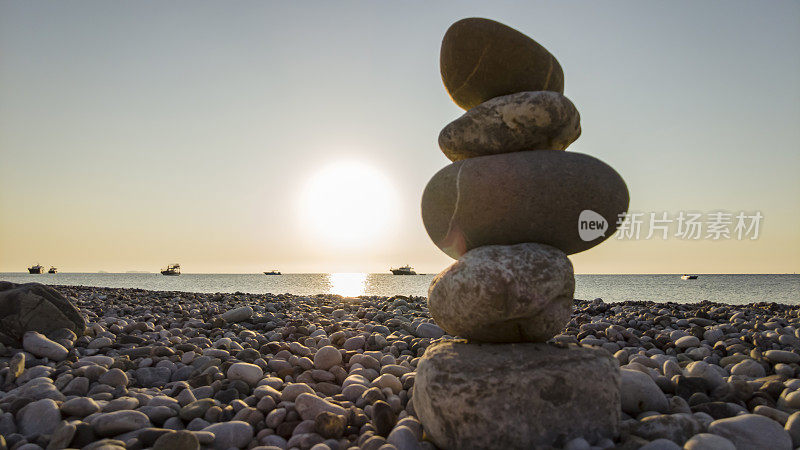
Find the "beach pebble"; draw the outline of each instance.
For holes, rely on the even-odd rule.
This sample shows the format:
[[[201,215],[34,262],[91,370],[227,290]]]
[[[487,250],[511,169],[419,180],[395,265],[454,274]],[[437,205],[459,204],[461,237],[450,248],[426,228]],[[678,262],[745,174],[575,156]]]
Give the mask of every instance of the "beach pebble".
[[[639,450],[680,450],[683,448],[672,441],[667,439],[660,438],[652,441],[639,448]]]
[[[96,418],[92,423],[95,432],[101,436],[111,436],[152,426],[147,416],[143,413],[139,411],[129,410],[125,410],[108,413],[103,413]]]
[[[23,347],[25,350],[38,357],[47,358],[56,361],[61,361],[65,359],[69,352],[64,346],[49,339],[42,334],[34,331],[29,331],[24,334],[23,341]]]
[[[344,416],[335,414],[328,411],[322,411],[316,415],[314,420],[315,426],[314,431],[325,439],[334,438],[338,439],[344,434],[347,423],[347,418]]]
[[[723,375],[724,372],[717,366],[711,365],[704,361],[696,361],[688,364],[685,369],[687,374],[691,377],[696,377],[704,379],[710,387],[714,388],[724,384]]]
[[[308,385],[304,383],[291,383],[283,388],[281,392],[281,399],[283,400],[292,402],[295,401],[298,396],[304,393],[315,394],[315,391]]]
[[[48,444],[47,449],[59,449],[68,448],[70,443],[73,441],[75,434],[77,430],[77,426],[71,423],[65,421],[61,421],[52,434]]]
[[[316,351],[313,361],[314,367],[321,370],[327,370],[336,365],[340,365],[342,362],[342,356],[340,351],[336,348],[332,346],[325,346]]]
[[[349,351],[355,350],[362,349],[367,340],[362,336],[355,336],[350,338],[349,338],[343,343],[342,347],[346,350],[351,350]]]
[[[245,321],[251,318],[254,312],[251,306],[243,306],[226,312],[220,317],[229,323],[233,323]]]
[[[666,439],[681,445],[694,435],[704,431],[702,424],[690,413],[681,413],[677,414],[661,414],[651,415],[643,418],[631,426],[630,431],[634,434],[649,440]]]
[[[650,411],[667,412],[669,409],[669,402],[663,393],[650,376],[638,371],[625,369],[621,369],[621,388],[620,386],[622,411],[633,416],[645,411]]]
[[[800,354],[794,353],[789,351],[781,350],[768,350],[762,355],[772,363],[780,363],[789,364],[796,363],[800,362]]]
[[[426,338],[437,339],[442,337],[446,333],[443,329],[436,324],[427,322],[419,323],[414,332],[415,336],[422,338]]]
[[[470,18],[460,20],[449,27],[442,41],[440,57],[440,70],[445,87],[455,103],[464,109],[468,110],[492,98],[523,91],[539,91],[546,90],[563,92],[564,84],[563,72],[557,60],[547,50],[532,39],[516,30],[498,22],[481,18]]]
[[[318,414],[324,411],[327,411],[337,415],[346,415],[347,411],[342,407],[329,402],[311,393],[302,393],[295,399],[294,408],[303,420],[314,420]]]
[[[384,373],[374,380],[371,384],[381,389],[387,388],[392,390],[396,394],[400,392],[403,387],[401,381],[394,375],[388,373]]]
[[[253,438],[254,434],[253,428],[247,422],[239,421],[229,421],[231,422],[215,423],[202,430],[214,434],[214,439],[213,448],[220,450],[226,450],[232,448],[242,448],[247,446]]]
[[[568,255],[592,248],[612,235],[616,231],[618,215],[627,211],[629,198],[626,184],[614,169],[594,157],[580,153],[550,150],[536,150],[485,156],[458,161],[445,167],[435,174],[425,187],[421,204],[423,222],[427,232],[433,242],[448,255],[457,259],[469,250],[488,245],[506,245],[534,242],[555,247]],[[585,240],[579,233],[579,217],[587,208],[603,218],[603,224],[598,225],[598,232]],[[592,223],[602,221],[593,218]]]
[[[230,380],[241,380],[252,386],[256,385],[263,377],[264,374],[262,369],[258,366],[254,364],[239,362],[231,365],[227,372],[227,378]]]
[[[682,349],[687,349],[693,347],[697,347],[700,345],[700,341],[697,337],[693,336],[683,336],[675,341],[675,347]]]
[[[744,376],[750,378],[760,378],[766,376],[765,370],[763,366],[757,362],[751,359],[745,359],[732,367],[730,373],[733,375],[739,375]]]
[[[711,423],[708,429],[709,433],[719,435],[731,441],[737,449],[754,449],[767,448],[777,450],[792,449],[792,440],[788,432],[775,421],[766,417],[755,414],[745,414],[733,417],[717,420]]]
[[[564,445],[563,450],[591,450],[591,444],[583,438],[579,437],[571,440]]]
[[[165,385],[170,381],[171,371],[168,367],[141,367],[134,372],[139,385],[143,387],[160,387]]]
[[[391,444],[398,450],[420,450],[420,445],[416,435],[409,427],[402,425],[398,425],[390,432],[387,438],[387,443]]]
[[[717,328],[712,328],[704,331],[703,335],[703,339],[711,343],[712,344],[720,340],[724,337],[725,333],[721,329]]]
[[[98,382],[114,387],[123,387],[128,386],[129,380],[125,372],[118,368],[113,368],[103,374],[98,378]]]
[[[787,432],[790,436],[792,443],[793,448],[800,447],[800,410],[791,414],[787,420],[784,427]]]
[[[42,399],[29,403],[20,409],[16,416],[16,423],[20,433],[25,436],[37,434],[52,434],[61,422],[61,413],[55,401],[51,399]]]
[[[69,416],[84,417],[97,412],[101,411],[100,406],[93,399],[86,397],[75,397],[61,404],[60,411],[65,416]]]
[[[90,386],[90,382],[88,378],[84,377],[75,377],[62,389],[63,395],[74,395],[83,396],[87,395]]]
[[[684,450],[736,450],[736,448],[731,441],[719,435],[708,433],[701,433],[695,435],[684,444]]]
[[[572,264],[564,253],[557,249],[546,245],[529,243],[506,246],[495,245],[481,247],[471,250],[434,278],[429,289],[429,309],[437,324],[450,334],[481,342],[544,342],[563,329],[571,314],[574,283]]]
[[[167,433],[160,436],[155,442],[153,446],[153,450],[200,450],[200,442],[193,432],[185,431],[178,431],[173,433]]]
[[[438,141],[441,149],[451,162],[479,156],[530,150],[564,150],[581,135],[579,113],[571,101],[559,93],[550,91],[524,92],[493,98],[467,111],[464,115],[447,125],[440,133]]]
[[[546,344],[471,344],[460,341],[441,341],[430,346],[418,364],[413,398],[414,408],[425,428],[426,435],[438,446],[444,448],[527,448],[552,445],[557,439],[583,437],[591,441],[617,435],[619,407],[619,371],[606,351],[574,346],[560,348]],[[481,408],[474,408],[477,397],[481,402]],[[496,373],[503,373],[502,381],[496,377]],[[459,430],[458,435],[447,430]]]
[[[95,339],[88,344],[87,348],[92,349],[98,349],[107,347],[112,346],[113,342],[109,337],[100,337]]]

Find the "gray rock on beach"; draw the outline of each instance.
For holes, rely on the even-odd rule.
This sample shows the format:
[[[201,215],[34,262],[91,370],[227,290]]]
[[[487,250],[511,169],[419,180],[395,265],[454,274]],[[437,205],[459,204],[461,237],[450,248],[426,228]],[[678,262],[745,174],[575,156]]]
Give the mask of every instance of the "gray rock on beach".
[[[52,288],[38,283],[17,284],[0,280],[0,343],[8,345],[18,345],[26,331],[36,331],[45,334],[63,328],[70,330],[79,336],[83,335],[86,327],[85,320],[71,302],[64,296]]]
[[[783,350],[769,350],[764,353],[764,357],[770,361],[770,362],[777,363],[791,364],[792,363],[800,363],[800,354],[789,351]]]
[[[20,433],[26,436],[37,434],[52,434],[61,422],[61,413],[55,401],[51,399],[43,399],[26,404],[17,414],[17,424]]]
[[[621,369],[621,401],[622,411],[626,413],[634,416],[642,412],[649,411],[668,412],[669,408],[669,402],[661,390],[649,375],[635,370]]]
[[[592,441],[617,436],[620,408],[619,371],[611,356],[603,350],[576,346],[560,347],[543,343],[492,344],[472,344],[461,341],[445,341],[431,345],[419,362],[414,388],[414,408],[425,428],[426,433],[440,448],[526,448],[553,446],[557,440],[582,437]]]
[[[426,338],[437,339],[442,337],[446,333],[443,329],[437,325],[433,323],[423,322],[418,325],[414,332],[415,336],[422,338]]]
[[[708,429],[709,433],[719,435],[728,439],[739,449],[759,449],[786,450],[793,449],[791,437],[778,422],[763,416],[755,414],[745,414],[737,416],[718,420],[711,423]]]
[[[297,412],[303,420],[314,420],[318,414],[324,411],[330,412],[337,415],[346,415],[347,411],[343,408],[315,395],[311,393],[301,393],[295,400],[295,408]]]
[[[226,450],[232,448],[242,448],[247,446],[253,438],[253,429],[249,423],[242,421],[228,421],[230,422],[215,423],[203,429],[203,431],[211,432],[215,436],[213,447],[219,450]]]
[[[440,133],[438,143],[445,155],[452,161],[487,155],[533,150],[564,150],[581,135],[579,113],[570,100],[558,92],[548,91],[528,91],[493,98],[469,110],[459,118],[447,125]]]
[[[242,362],[232,364],[227,372],[227,378],[230,380],[241,380],[254,387],[263,377],[263,371],[258,365]]]
[[[684,444],[684,450],[736,450],[736,448],[730,440],[718,435],[707,433],[700,433],[695,435]]]
[[[429,291],[429,309],[436,323],[449,334],[464,337],[471,341],[494,342],[544,342],[562,330],[570,317],[575,284],[572,265],[564,253],[557,249],[546,245],[528,243],[506,246],[496,245],[479,247],[468,252],[433,279]]]
[[[314,367],[321,370],[327,370],[334,366],[342,364],[342,356],[340,351],[336,348],[332,346],[325,346],[316,351],[313,359]]]
[[[167,433],[159,437],[155,442],[153,446],[153,450],[200,450],[200,444],[197,437],[191,432],[182,430],[177,432]]]
[[[128,410],[100,414],[92,423],[95,432],[101,436],[112,436],[152,426],[148,417],[140,411]]]
[[[35,331],[27,331],[23,337],[23,348],[27,351],[38,357],[45,357],[55,361],[62,361],[68,356],[69,352],[65,347],[49,339],[42,334]]]
[[[221,315],[221,316],[226,322],[231,323],[241,322],[250,319],[254,312],[251,306],[243,306],[226,312]]]

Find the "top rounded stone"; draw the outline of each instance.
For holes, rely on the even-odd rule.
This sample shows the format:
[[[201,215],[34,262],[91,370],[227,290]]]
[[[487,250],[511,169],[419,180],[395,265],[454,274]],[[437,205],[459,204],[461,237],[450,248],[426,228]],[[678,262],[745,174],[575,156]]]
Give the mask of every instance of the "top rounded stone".
[[[467,18],[454,23],[447,31],[442,42],[440,58],[440,68],[443,81],[448,92],[457,105],[467,110],[492,98],[524,91],[552,91],[563,93],[564,85],[562,68],[554,56],[545,48],[527,36],[514,29],[495,21],[482,18]]]

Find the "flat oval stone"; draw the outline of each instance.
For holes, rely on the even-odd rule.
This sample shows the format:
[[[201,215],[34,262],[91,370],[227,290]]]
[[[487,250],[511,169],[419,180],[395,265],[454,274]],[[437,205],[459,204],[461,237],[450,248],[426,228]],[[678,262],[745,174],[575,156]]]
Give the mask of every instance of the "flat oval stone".
[[[424,190],[421,206],[424,225],[433,242],[448,255],[456,259],[471,249],[486,245],[506,245],[530,242],[545,244],[556,247],[568,255],[589,249],[611,236],[616,229],[619,214],[626,212],[630,200],[625,182],[614,169],[594,157],[579,153],[550,150],[537,150],[471,158],[450,164],[434,175]],[[587,242],[579,235],[579,217],[584,210],[590,210],[601,216],[607,224],[606,230]]]
[[[571,316],[575,283],[572,264],[564,253],[557,249],[546,245],[527,243],[508,246],[493,245],[480,247],[470,251],[434,278],[429,289],[428,302],[429,309],[436,322],[449,334],[464,337],[471,341],[494,342],[544,342],[562,330]]]
[[[440,68],[443,81],[448,92],[457,105],[468,110],[492,98],[518,92],[547,90],[563,93],[564,81],[562,68],[554,56],[534,40],[514,29],[495,21],[482,18],[467,18],[454,23],[447,31],[442,42],[440,57]]]
[[[440,148],[450,160],[455,161],[480,156],[530,150],[564,150],[581,135],[580,114],[571,101],[560,93],[549,91],[533,91],[516,93],[491,99],[471,109],[459,118],[447,125],[441,132],[438,140]]]

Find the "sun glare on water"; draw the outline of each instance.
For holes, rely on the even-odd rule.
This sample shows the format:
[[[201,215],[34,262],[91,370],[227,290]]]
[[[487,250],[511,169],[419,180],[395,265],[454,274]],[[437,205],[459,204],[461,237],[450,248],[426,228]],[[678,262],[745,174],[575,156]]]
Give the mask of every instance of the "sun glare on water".
[[[386,177],[375,168],[359,162],[342,162],[326,167],[311,177],[302,195],[301,204],[302,221],[312,234],[314,241],[335,246],[348,247],[373,243],[388,232],[396,213],[397,201],[394,190]]]
[[[330,286],[330,292],[345,297],[356,297],[365,294],[366,284],[366,278],[367,274],[363,273],[332,273],[328,275],[328,282]]]

